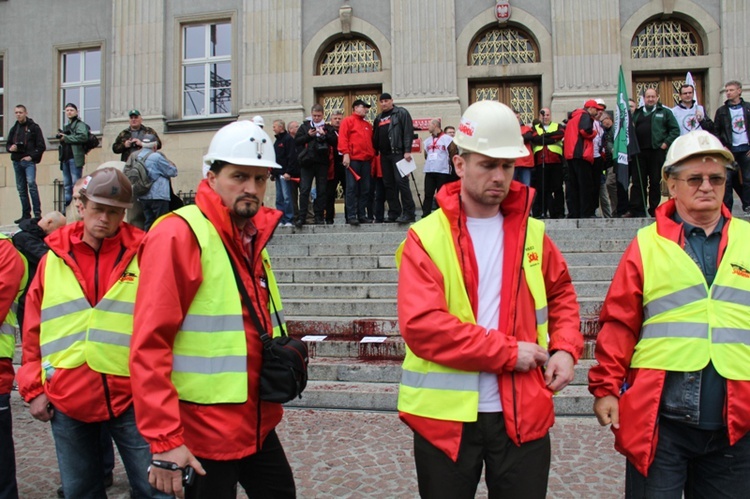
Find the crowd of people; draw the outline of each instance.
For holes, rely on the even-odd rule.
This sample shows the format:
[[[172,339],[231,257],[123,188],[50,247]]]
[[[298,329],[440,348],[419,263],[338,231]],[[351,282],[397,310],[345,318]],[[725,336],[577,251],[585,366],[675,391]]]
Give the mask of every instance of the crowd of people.
[[[515,111],[496,101],[481,101],[467,107],[453,136],[431,121],[425,151],[431,207],[418,222],[407,174],[413,135],[411,116],[383,93],[373,126],[364,119],[369,104],[355,100],[352,115],[325,123],[320,105],[303,124],[274,121],[275,144],[265,131],[262,119],[236,121],[215,132],[203,161],[206,169],[194,202],[154,220],[166,185],[141,202],[150,225],[148,233],[124,221],[137,189],[124,170],[106,165],[74,183],[76,156],[69,157],[70,206],[81,220],[67,225],[63,213],[21,221],[21,232],[0,242],[0,496],[18,497],[9,399],[14,377],[33,417],[51,424],[64,497],[104,497],[112,476],[112,440],[119,450],[134,497],[235,498],[239,483],[251,497],[296,497],[295,478],[275,429],[283,417],[282,405],[261,396],[261,371],[266,354],[262,338],[286,334],[283,305],[266,246],[279,224],[305,225],[314,180],[313,223],[326,223],[328,207],[331,163],[338,153],[345,173],[347,223],[354,225],[378,218],[411,225],[395,256],[399,266],[398,323],[406,347],[398,398],[399,418],[413,430],[418,490],[422,497],[474,498],[483,468],[490,496],[546,498],[551,455],[549,430],[554,422],[553,394],[570,383],[583,348],[578,303],[566,262],[535,213],[560,216],[564,201],[576,216],[592,216],[595,199],[612,192],[602,180],[608,140],[597,133],[609,125],[603,103],[592,98],[572,114],[565,127],[550,121],[546,107],[532,126],[522,126]],[[692,120],[660,106],[653,90],[633,115],[644,167],[635,171],[629,201],[631,210],[636,181],[643,191],[637,202],[651,201],[656,222],[641,229],[624,254],[604,303],[589,387],[599,423],[612,426],[616,448],[627,457],[626,497],[744,497],[750,469],[748,339],[750,268],[743,249],[750,238],[750,224],[733,217],[724,197],[747,160],[746,106],[734,81],[727,83],[727,100],[712,123],[686,95],[682,108],[695,111]],[[158,136],[140,127],[140,113],[131,111],[131,127],[119,135],[118,152],[147,164],[158,154]],[[287,211],[286,188],[276,189],[284,210],[262,206],[269,180],[292,186],[299,177],[299,212]],[[380,157],[382,209],[370,202],[375,157]],[[12,363],[16,326],[22,330],[23,360],[16,377]],[[664,184],[671,199],[660,205],[650,192]],[[568,162],[568,189],[561,191],[562,165]],[[159,174],[168,179],[175,171],[162,164]],[[679,132],[680,123],[706,129]],[[528,183],[542,184],[536,200]],[[72,123],[75,108],[65,108]]]

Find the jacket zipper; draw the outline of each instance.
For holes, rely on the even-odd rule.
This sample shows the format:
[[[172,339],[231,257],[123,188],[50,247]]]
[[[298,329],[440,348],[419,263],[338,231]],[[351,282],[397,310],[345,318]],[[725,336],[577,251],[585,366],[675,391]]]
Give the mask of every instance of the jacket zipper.
[[[257,409],[256,432],[256,448],[259,452],[261,448],[261,407],[262,403],[260,399],[260,382],[258,388]],[[250,255],[250,262],[246,262],[246,266],[248,270],[255,293],[255,298],[257,303],[259,295],[257,285],[254,274],[254,255]],[[261,314],[257,314],[260,320]],[[260,306],[258,310],[263,310]]]
[[[521,441],[521,437],[520,426],[518,420],[518,412],[515,379],[515,371],[511,371],[511,379],[513,399],[513,404],[514,424],[518,442],[520,445]],[[521,274],[523,271],[523,262],[525,243],[525,231],[524,234],[524,238],[521,247],[521,258],[516,291],[515,295],[517,300],[520,293],[520,286],[522,277]],[[510,310],[513,315],[513,336],[515,337],[517,315],[515,307]],[[528,206],[528,189],[526,193],[527,198],[524,206]],[[528,226],[528,221],[526,223]]]

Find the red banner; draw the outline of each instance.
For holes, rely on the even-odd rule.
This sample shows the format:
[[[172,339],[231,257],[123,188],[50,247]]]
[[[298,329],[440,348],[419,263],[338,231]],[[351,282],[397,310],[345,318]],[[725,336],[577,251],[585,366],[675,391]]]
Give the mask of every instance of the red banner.
[[[420,118],[418,119],[413,119],[413,127],[415,131],[427,131],[430,123],[434,118]]]

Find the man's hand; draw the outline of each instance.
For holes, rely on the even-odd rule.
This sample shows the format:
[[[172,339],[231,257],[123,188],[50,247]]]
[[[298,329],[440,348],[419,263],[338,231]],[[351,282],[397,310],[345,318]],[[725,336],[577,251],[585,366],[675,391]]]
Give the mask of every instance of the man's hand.
[[[47,422],[52,418],[54,411],[49,404],[49,401],[46,395],[43,393],[31,400],[29,410],[31,415],[36,419],[43,422]]]
[[[15,152],[17,151],[17,147],[16,144],[11,144],[13,145],[9,146],[9,151],[11,152]]]
[[[554,353],[549,360],[545,372],[545,381],[549,389],[556,392],[562,389],[570,383],[574,377],[574,360],[571,354],[561,350]]]
[[[182,498],[184,497],[182,479],[183,473],[180,471],[172,471],[151,465],[149,475],[149,482],[151,486],[167,494]],[[182,468],[188,465],[192,466],[199,475],[205,475],[206,473],[199,461],[192,454],[184,444],[166,452],[153,454],[152,460],[156,460],[167,461],[175,463]]]
[[[406,152],[408,153],[404,153],[404,159],[408,162],[412,161],[412,156],[410,152]]]
[[[283,176],[284,179],[287,180],[287,181],[291,179],[291,177],[288,173],[284,173]]]
[[[30,161],[32,160],[31,156],[26,156],[22,158],[22,161]]]
[[[142,147],[142,143],[139,139],[135,138],[134,137],[131,141],[131,146],[134,145],[138,147]]]
[[[703,119],[703,115],[700,111],[696,111],[695,117],[698,122],[702,121]]]
[[[520,341],[517,343],[518,349],[518,353],[516,365],[514,367],[514,371],[525,372],[530,371],[545,364],[548,359],[548,352],[536,343],[524,342]]]
[[[595,399],[593,410],[600,425],[604,426],[611,424],[614,429],[619,429],[619,399],[613,395],[607,395],[607,396]]]
[[[668,149],[668,145],[665,143],[663,143],[660,147],[661,150],[666,150]]]
[[[343,155],[343,165],[344,167],[348,167],[350,164],[350,155],[347,153]]]

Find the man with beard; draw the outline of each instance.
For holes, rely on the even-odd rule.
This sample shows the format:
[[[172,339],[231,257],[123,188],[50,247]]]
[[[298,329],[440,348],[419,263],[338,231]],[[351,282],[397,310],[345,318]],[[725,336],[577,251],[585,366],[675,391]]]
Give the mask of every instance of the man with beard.
[[[151,484],[164,492],[183,497],[182,471],[189,465],[196,470],[195,482],[184,491],[187,498],[235,498],[238,481],[251,497],[295,497],[295,486],[290,466],[275,430],[284,412],[280,404],[260,400],[260,373],[263,347],[257,327],[276,333],[285,328],[282,306],[266,247],[283,213],[262,206],[270,169],[279,169],[270,137],[251,121],[238,121],[221,128],[213,138],[203,162],[211,167],[197,188],[196,204],[171,212],[152,227],[139,251],[142,271],[135,309],[135,332],[132,340],[131,373],[136,390],[135,403],[138,425],[153,454],[149,477]],[[241,299],[239,285],[246,289]]]

